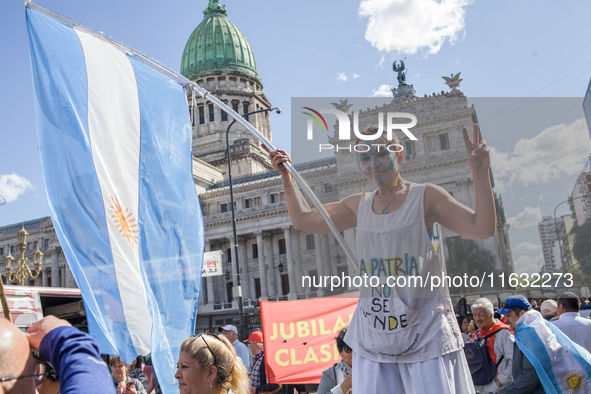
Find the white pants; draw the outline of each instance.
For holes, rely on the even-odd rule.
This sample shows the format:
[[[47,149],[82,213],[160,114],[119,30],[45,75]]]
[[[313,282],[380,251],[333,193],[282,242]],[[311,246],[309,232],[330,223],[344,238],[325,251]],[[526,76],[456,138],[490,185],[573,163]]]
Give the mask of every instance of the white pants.
[[[353,352],[352,394],[380,394],[384,393],[407,394],[426,394],[430,393],[445,394],[475,394],[471,376],[463,350],[419,363],[379,363],[364,358]]]

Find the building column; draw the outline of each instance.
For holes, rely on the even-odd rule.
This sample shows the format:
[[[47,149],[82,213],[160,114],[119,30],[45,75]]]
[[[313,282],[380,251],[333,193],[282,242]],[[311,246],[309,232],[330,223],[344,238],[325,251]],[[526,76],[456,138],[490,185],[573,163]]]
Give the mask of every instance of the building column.
[[[321,246],[321,238],[319,234],[314,234],[314,242],[316,261],[317,267],[318,277],[321,278],[325,276],[325,272],[322,253]],[[320,297],[325,294],[321,286],[317,288],[312,286],[310,291],[317,291],[317,295]],[[314,278],[312,278],[312,284],[314,284]],[[316,283],[319,283],[317,278]]]
[[[48,279],[47,272],[47,268],[43,268],[41,274],[41,278],[43,288],[48,286]]]
[[[250,298],[250,281],[248,269],[247,253],[246,248],[246,238],[242,237],[239,237],[238,250],[240,267],[241,271],[241,282],[243,298],[244,299]]]
[[[204,279],[206,279],[207,291],[207,304],[214,304],[215,302],[214,288],[213,277],[209,276]],[[211,251],[211,244],[210,242],[207,238],[205,241],[205,251],[207,252]]]
[[[260,300],[267,300],[269,295],[266,271],[265,257],[264,248],[263,235],[262,231],[258,230],[254,232],[257,240],[258,259],[259,267],[259,272],[261,291]]]
[[[77,288],[77,285],[75,279],[71,270],[68,264],[65,265],[66,279],[66,287],[69,288]]]
[[[296,275],[292,253],[291,232],[291,226],[285,226],[282,228],[285,236],[286,250],[287,264],[287,268],[289,283],[290,291],[289,289],[288,300],[294,300],[297,298],[296,293],[297,293],[296,280]]]
[[[58,255],[61,248],[57,247],[53,249],[52,255],[51,268],[52,284],[51,282],[52,287],[60,287],[61,285],[60,274],[58,258]]]
[[[330,256],[329,244],[330,240],[328,234],[321,234],[320,236],[322,256],[324,265],[325,275],[329,276],[333,275],[332,269],[333,263]]]
[[[67,287],[66,269],[65,267],[61,267],[60,270],[60,279],[61,279],[60,283],[60,287],[65,288]]]
[[[303,266],[301,256],[301,245],[300,232],[294,229],[291,232],[291,241],[293,254],[294,264],[294,268],[296,288],[296,293],[303,293],[305,290],[302,285],[303,270]]]
[[[265,250],[265,258],[267,270],[267,275],[269,291],[269,296],[277,296],[278,294],[277,289],[275,269],[273,258],[273,250],[272,245],[273,237],[271,233],[265,233],[263,237],[263,241]]]

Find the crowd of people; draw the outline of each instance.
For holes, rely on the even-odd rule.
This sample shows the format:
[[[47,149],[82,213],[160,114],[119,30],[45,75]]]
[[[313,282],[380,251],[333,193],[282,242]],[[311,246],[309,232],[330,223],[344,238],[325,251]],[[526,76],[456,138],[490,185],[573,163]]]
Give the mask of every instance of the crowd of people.
[[[514,334],[519,320],[527,313],[531,315],[536,313],[561,331],[568,338],[591,354],[591,320],[581,317],[579,311],[584,308],[588,309],[589,301],[584,297],[579,297],[570,291],[560,295],[557,300],[548,299],[544,300],[528,299],[522,296],[515,296],[507,298],[500,309],[495,311],[492,302],[485,298],[478,299],[471,307],[473,319],[469,322],[466,316],[458,315],[457,319],[465,345],[465,351],[469,356],[469,364],[474,355],[474,350],[481,342],[486,350],[490,364],[494,366],[492,379],[484,385],[474,383],[476,393],[482,394],[495,393],[514,394],[545,393],[533,364],[517,344]],[[476,330],[470,330],[470,323],[475,323]],[[473,364],[480,365],[477,356]],[[473,373],[473,382],[479,378]],[[549,364],[540,366],[549,368]]]

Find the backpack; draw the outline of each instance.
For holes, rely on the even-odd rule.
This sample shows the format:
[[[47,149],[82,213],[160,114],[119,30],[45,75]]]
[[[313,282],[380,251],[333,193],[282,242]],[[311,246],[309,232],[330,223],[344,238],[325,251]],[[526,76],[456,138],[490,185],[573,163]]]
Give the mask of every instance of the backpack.
[[[486,340],[505,328],[502,328],[484,337],[478,337],[472,341],[468,342],[464,345],[464,350],[474,385],[485,385],[493,381],[496,374],[498,365],[503,361],[504,354],[495,365],[492,360],[487,351],[486,346]]]

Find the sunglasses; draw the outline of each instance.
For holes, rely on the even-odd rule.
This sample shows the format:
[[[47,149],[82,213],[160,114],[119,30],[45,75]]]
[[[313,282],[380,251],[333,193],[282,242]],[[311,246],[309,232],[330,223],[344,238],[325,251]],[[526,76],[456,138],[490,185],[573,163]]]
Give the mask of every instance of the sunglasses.
[[[214,362],[213,366],[214,365],[217,365],[217,361],[216,357],[214,353],[208,344],[203,333],[199,333],[190,338],[190,343],[191,343],[200,337],[202,338],[206,346],[212,355]],[[214,334],[208,334],[216,338],[221,341],[220,337],[218,335]]]
[[[41,363],[38,363],[35,368],[35,373],[32,375],[28,375],[16,377],[8,377],[0,378],[0,382],[3,382],[13,380],[17,380],[27,378],[35,378],[35,382],[36,388],[40,387],[44,381],[47,373],[46,372],[45,365]]]
[[[502,304],[502,308],[504,309],[508,309],[508,308],[512,309],[517,308],[521,308],[521,307],[511,304],[505,302]]]

